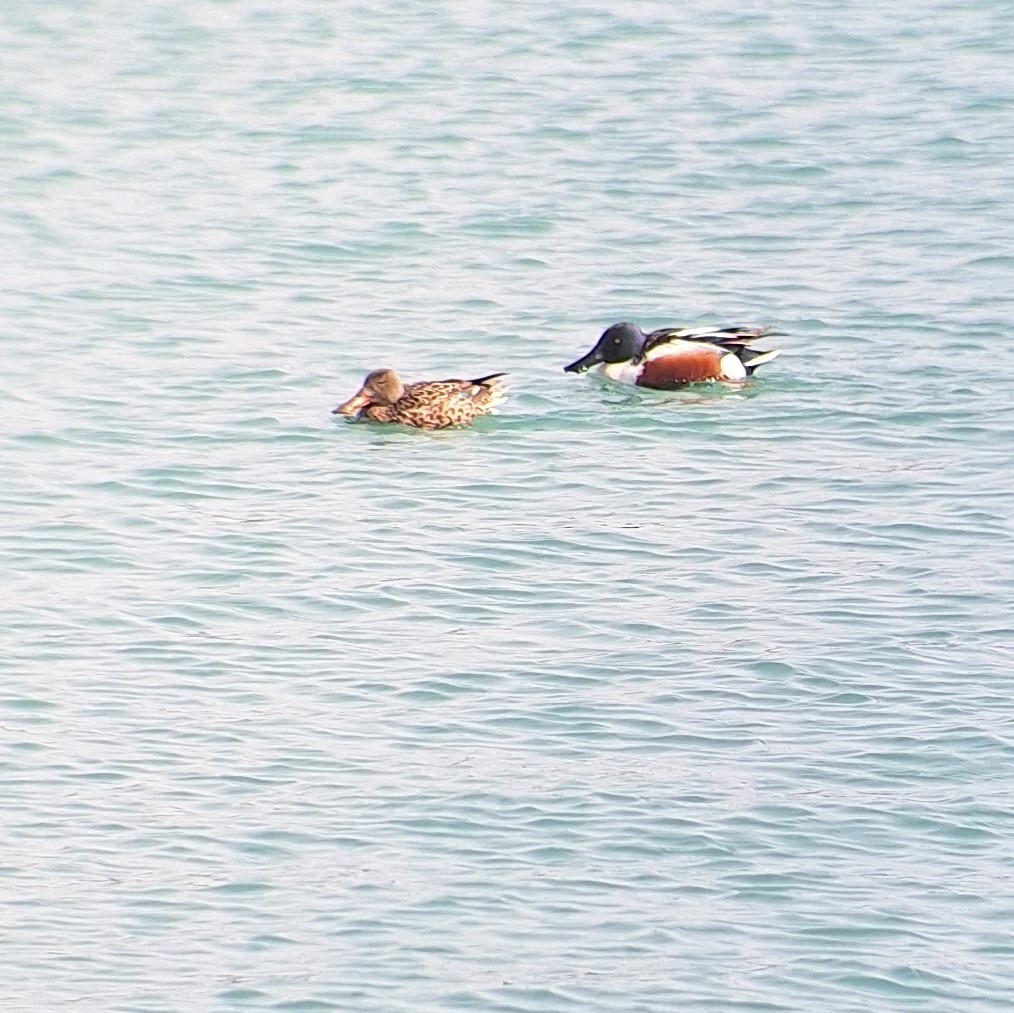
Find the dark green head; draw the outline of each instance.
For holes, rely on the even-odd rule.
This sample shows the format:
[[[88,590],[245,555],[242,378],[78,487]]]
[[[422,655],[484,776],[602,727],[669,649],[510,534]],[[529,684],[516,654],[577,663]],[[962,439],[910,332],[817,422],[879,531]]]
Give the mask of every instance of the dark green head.
[[[582,357],[563,368],[568,372],[582,373],[600,363],[614,363],[625,362],[637,359],[643,350],[646,336],[636,324],[625,322],[612,325],[604,331],[594,348]]]

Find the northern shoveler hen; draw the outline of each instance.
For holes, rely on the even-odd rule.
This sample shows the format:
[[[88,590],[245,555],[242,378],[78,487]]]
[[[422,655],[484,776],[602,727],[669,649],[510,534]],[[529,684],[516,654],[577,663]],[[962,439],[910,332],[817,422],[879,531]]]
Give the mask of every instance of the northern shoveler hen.
[[[616,381],[649,388],[668,390],[699,382],[744,380],[760,365],[780,355],[780,350],[759,351],[750,347],[755,340],[778,333],[766,327],[686,328],[664,328],[645,334],[635,323],[621,322],[606,329],[593,349],[579,359],[565,367],[565,371],[581,373],[601,363],[604,375]]]
[[[332,413],[369,419],[377,422],[394,423],[422,429],[436,429],[469,425],[482,416],[494,412],[506,399],[506,386],[500,378],[508,374],[498,373],[470,380],[421,381],[405,385],[392,369],[379,369],[368,374],[360,390],[352,398],[335,408]]]

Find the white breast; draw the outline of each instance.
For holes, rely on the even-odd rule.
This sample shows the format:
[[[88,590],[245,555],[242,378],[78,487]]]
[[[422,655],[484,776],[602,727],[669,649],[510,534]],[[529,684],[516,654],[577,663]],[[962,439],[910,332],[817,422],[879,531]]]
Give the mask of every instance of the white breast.
[[[632,385],[636,385],[637,379],[641,369],[641,365],[628,362],[621,363],[606,363],[602,368],[602,372],[610,379],[622,383]]]

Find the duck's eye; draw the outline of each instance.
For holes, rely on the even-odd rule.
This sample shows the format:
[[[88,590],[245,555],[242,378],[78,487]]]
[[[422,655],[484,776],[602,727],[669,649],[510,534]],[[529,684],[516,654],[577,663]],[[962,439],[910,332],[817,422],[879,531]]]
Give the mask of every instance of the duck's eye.
[[[621,340],[618,336],[613,338],[613,343],[619,345]]]

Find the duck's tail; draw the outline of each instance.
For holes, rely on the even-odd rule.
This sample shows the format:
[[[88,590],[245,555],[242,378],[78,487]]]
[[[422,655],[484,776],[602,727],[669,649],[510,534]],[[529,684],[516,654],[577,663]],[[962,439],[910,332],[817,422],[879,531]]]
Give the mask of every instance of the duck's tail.
[[[494,373],[470,381],[472,388],[472,394],[474,398],[482,403],[484,407],[492,411],[507,400],[507,384],[502,378],[510,375],[506,373]]]
[[[746,369],[747,375],[751,375],[757,367],[778,357],[781,352],[780,348],[766,351],[759,351],[744,347],[740,350],[738,350],[738,354]]]

